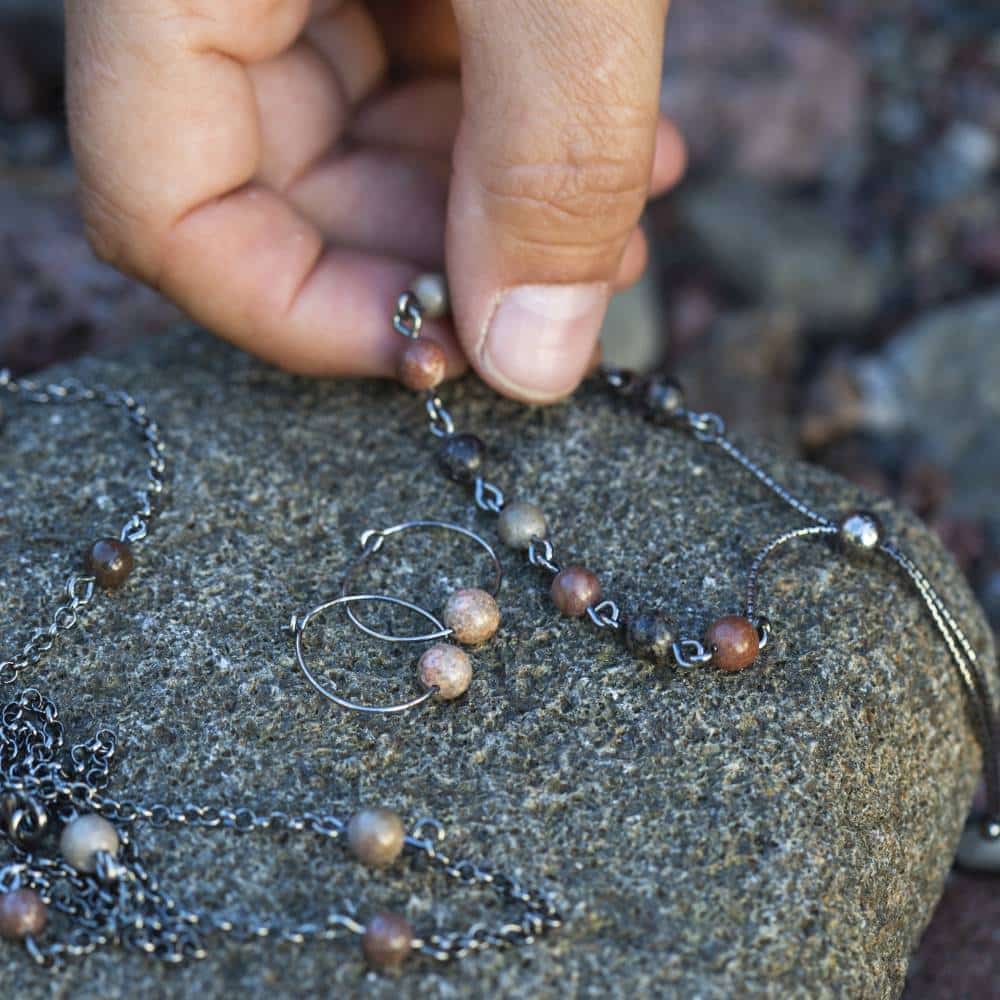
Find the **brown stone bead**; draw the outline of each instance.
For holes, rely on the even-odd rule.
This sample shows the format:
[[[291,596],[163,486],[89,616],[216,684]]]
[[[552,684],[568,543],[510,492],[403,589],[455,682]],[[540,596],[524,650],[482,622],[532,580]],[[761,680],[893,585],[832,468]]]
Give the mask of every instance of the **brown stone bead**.
[[[713,663],[725,672],[738,672],[752,665],[758,657],[760,650],[760,641],[757,629],[748,619],[738,615],[729,615],[719,619],[709,628],[705,636],[705,646],[713,652]]]
[[[586,613],[587,608],[598,603],[602,594],[602,587],[596,575],[583,566],[571,565],[559,571],[553,579],[550,592],[553,601],[560,612],[571,617],[580,617]]]
[[[430,647],[420,658],[418,666],[421,683],[427,688],[437,688],[436,697],[445,700],[451,700],[459,697],[466,692],[472,680],[472,664],[467,654],[456,646],[444,642]]]
[[[404,386],[413,391],[424,391],[436,388],[444,380],[447,369],[447,358],[442,348],[435,341],[419,338],[409,342],[401,354],[397,369],[397,377]]]
[[[413,930],[408,921],[399,915],[387,912],[375,914],[367,924],[361,940],[362,951],[369,966],[377,971],[387,971],[397,969],[412,952]]]
[[[134,560],[130,547],[127,543],[111,538],[106,538],[98,541],[93,545],[87,555],[86,563],[88,571],[94,576],[101,587],[110,590],[118,589],[124,584],[134,568]]]
[[[0,896],[0,937],[9,940],[22,940],[28,937],[37,937],[45,928],[48,917],[48,907],[39,894],[33,890],[25,888],[5,893]]]
[[[447,628],[451,629],[455,640],[466,645],[478,645],[492,638],[498,630],[500,623],[500,612],[496,600],[486,591],[475,588],[458,590],[451,594],[446,603],[442,617],[443,622]]]
[[[385,808],[364,808],[350,818],[347,828],[347,840],[349,848],[356,858],[365,864],[374,867],[382,867],[393,863],[400,855],[404,847],[405,829],[402,821],[398,814]]]

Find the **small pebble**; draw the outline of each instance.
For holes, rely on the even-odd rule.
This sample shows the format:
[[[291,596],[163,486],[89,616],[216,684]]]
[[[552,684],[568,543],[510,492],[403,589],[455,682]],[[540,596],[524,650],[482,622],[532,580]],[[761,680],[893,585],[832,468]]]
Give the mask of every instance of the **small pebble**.
[[[437,388],[444,380],[447,369],[447,361],[444,351],[436,342],[421,337],[407,342],[401,354],[397,370],[397,378],[408,389],[419,392]]]
[[[553,601],[559,611],[570,617],[579,617],[585,614],[587,609],[601,601],[602,587],[596,575],[585,567],[578,565],[572,565],[560,570],[553,579],[550,592]]]
[[[718,619],[708,630],[705,637],[705,647],[713,652],[713,663],[725,672],[738,672],[752,665],[756,660],[760,651],[760,640],[757,629],[754,624],[744,617],[737,615],[729,615]]]
[[[416,297],[428,319],[441,319],[448,314],[450,306],[446,279],[440,274],[427,273],[419,276],[411,285],[411,290]]]
[[[502,542],[513,549],[528,549],[533,539],[543,539],[547,536],[548,528],[545,515],[541,507],[526,501],[515,500],[505,505],[498,519],[498,529]]]
[[[97,855],[101,852],[116,856],[120,847],[120,839],[114,826],[107,820],[96,814],[83,814],[72,820],[64,827],[60,839],[60,851],[65,860],[79,872],[91,874],[97,870]]]
[[[23,888],[0,894],[0,937],[9,940],[22,940],[28,937],[37,937],[45,928],[48,917],[48,907],[39,894],[31,889]]]
[[[116,590],[124,584],[134,568],[134,559],[129,545],[116,539],[106,538],[98,541],[91,547],[86,560],[87,569],[96,579],[99,586],[108,590]]]

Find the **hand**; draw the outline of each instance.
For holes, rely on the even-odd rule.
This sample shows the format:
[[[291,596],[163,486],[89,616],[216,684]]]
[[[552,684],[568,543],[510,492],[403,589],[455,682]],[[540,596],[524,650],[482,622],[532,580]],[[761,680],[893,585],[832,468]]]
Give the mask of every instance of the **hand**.
[[[315,374],[392,375],[401,346],[387,319],[397,296],[420,271],[447,269],[457,338],[442,323],[427,324],[427,332],[446,347],[451,375],[463,370],[465,359],[498,390],[527,401],[548,402],[573,390],[589,364],[609,295],[642,274],[648,249],[637,222],[648,195],[674,183],[683,168],[683,146],[675,130],[658,115],[662,38],[667,0],[376,0],[67,0],[70,123],[88,233],[99,255],[162,290],[197,320],[244,348],[293,371]]]

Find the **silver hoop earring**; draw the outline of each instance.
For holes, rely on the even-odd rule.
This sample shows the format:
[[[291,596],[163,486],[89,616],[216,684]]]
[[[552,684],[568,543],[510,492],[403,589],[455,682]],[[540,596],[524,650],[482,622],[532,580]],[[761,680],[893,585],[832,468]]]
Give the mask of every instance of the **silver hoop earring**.
[[[303,633],[312,620],[334,607],[343,606],[349,608],[353,603],[378,602],[403,607],[422,616],[436,627],[436,631],[427,635],[432,639],[451,634],[433,614],[420,606],[400,598],[384,595],[356,594],[342,596],[318,605],[301,617],[294,616],[289,627],[294,636],[296,657],[299,668],[318,693],[341,708],[359,713],[384,715],[401,713],[417,707],[436,696],[444,700],[459,698],[468,689],[472,676],[472,666],[469,656],[456,646],[444,643],[435,644],[422,655],[418,663],[419,678],[425,689],[424,693],[412,699],[386,706],[362,704],[340,696],[314,676],[306,661],[303,645]]]
[[[478,646],[493,637],[500,626],[500,611],[496,600],[503,578],[502,567],[495,551],[485,539],[473,531],[453,523],[434,520],[411,520],[383,529],[371,529],[363,533],[360,540],[362,553],[348,571],[342,587],[342,595],[348,595],[357,572],[376,553],[380,551],[388,538],[416,529],[438,529],[456,533],[474,542],[488,554],[493,566],[493,579],[489,588],[462,588],[450,594],[442,611],[440,620],[426,616],[440,626],[438,630],[421,635],[395,635],[379,631],[363,622],[349,604],[346,609],[348,616],[357,627],[370,636],[388,642],[420,642],[449,638],[468,646]]]

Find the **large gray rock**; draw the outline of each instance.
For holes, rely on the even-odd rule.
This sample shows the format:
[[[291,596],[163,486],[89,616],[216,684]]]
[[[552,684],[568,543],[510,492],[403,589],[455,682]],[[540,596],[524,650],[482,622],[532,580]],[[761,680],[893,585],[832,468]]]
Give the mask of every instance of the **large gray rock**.
[[[527,951],[480,955],[447,968],[416,961],[396,980],[367,977],[353,945],[219,947],[207,962],[169,969],[136,955],[108,951],[56,974],[37,970],[19,948],[2,950],[0,974],[6,996],[134,997],[371,995],[376,996],[893,996],[939,892],[973,791],[980,760],[956,678],[922,607],[898,575],[830,558],[821,545],[791,553],[767,579],[766,595],[779,637],[763,664],[740,675],[666,672],[634,661],[605,634],[553,614],[537,572],[508,558],[501,636],[475,655],[476,674],[468,700],[375,722],[339,712],[313,694],[297,671],[283,623],[334,591],[362,529],[416,516],[451,518],[494,531],[434,469],[417,400],[387,385],[308,382],[276,374],[202,335],[179,335],[142,344],[123,361],[81,361],[74,374],[125,386],[149,400],[171,449],[169,501],[125,591],[101,599],[40,669],[23,678],[55,696],[71,738],[112,722],[122,739],[111,792],[142,800],[330,810],[346,816],[361,802],[386,802],[410,818],[431,814],[446,822],[453,852],[483,858],[558,893],[568,918],[564,930]],[[797,522],[781,505],[719,456],[675,431],[652,429],[592,388],[565,405],[538,412],[500,401],[471,382],[447,390],[457,420],[487,436],[496,477],[513,492],[540,498],[551,516],[559,551],[596,567],[625,607],[663,605],[687,631],[739,606],[750,557],[767,538]],[[99,407],[58,410],[9,406],[0,477],[5,649],[55,604],[57,585],[86,541],[117,526],[142,461],[116,416]],[[350,896],[362,906],[402,906],[422,929],[437,918],[451,926],[483,915],[482,900],[423,872],[367,874],[316,840],[138,829],[150,865],[185,902],[315,919]],[[439,605],[445,591],[478,571],[471,552],[448,539],[414,540],[370,583]],[[412,690],[412,651],[361,641],[345,627],[330,634],[330,654],[350,690],[378,697]],[[981,649],[990,641],[968,590],[937,542],[911,519],[881,505],[890,525],[942,586]],[[859,493],[828,474],[769,456],[777,473],[827,511],[855,504]]]

